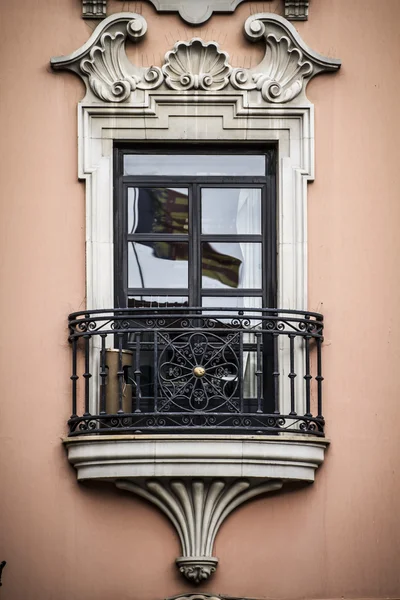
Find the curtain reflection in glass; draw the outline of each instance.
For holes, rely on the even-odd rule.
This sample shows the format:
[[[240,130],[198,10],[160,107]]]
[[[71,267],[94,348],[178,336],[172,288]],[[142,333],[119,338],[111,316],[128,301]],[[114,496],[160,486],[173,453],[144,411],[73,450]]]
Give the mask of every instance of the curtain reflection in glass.
[[[202,233],[209,234],[261,234],[261,189],[215,188],[202,188]]]

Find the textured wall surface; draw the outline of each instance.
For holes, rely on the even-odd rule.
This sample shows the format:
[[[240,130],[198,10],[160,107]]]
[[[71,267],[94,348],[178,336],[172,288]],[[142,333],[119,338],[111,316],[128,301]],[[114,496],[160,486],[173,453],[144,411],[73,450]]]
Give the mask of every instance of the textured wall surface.
[[[295,26],[312,49],[343,60],[342,70],[333,77],[322,76],[311,83],[307,93],[316,106],[316,180],[309,188],[309,309],[322,311],[326,316],[325,369],[325,413],[332,446],[313,486],[254,501],[228,518],[217,540],[216,554],[221,560],[217,574],[201,589],[229,595],[279,599],[392,598],[400,597],[400,521],[398,517],[400,439],[397,432],[400,415],[398,367],[400,358],[399,283],[400,223],[398,140],[400,136],[399,101],[400,1],[376,0],[319,0],[311,3],[309,21]],[[0,120],[1,124],[0,197],[1,356],[0,445],[0,560],[7,560],[0,600],[157,600],[188,590],[172,561],[180,553],[175,532],[164,517],[152,507],[127,494],[108,487],[78,485],[61,444],[70,410],[69,361],[66,315],[85,306],[84,215],[84,188],[77,180],[77,140],[76,105],[83,94],[83,85],[70,74],[50,72],[48,58],[76,50],[88,37],[95,24],[81,21],[79,0],[0,1]],[[174,15],[158,15],[150,3],[114,1],[109,9],[142,12],[150,24],[146,41],[130,50],[133,59],[143,65],[160,64],[162,55],[178,40],[196,37],[219,41],[234,65],[250,66],[260,58],[261,49],[245,41],[241,28],[249,13],[284,10],[280,2],[251,2],[240,5],[233,16],[216,15],[201,28],[190,28]]]

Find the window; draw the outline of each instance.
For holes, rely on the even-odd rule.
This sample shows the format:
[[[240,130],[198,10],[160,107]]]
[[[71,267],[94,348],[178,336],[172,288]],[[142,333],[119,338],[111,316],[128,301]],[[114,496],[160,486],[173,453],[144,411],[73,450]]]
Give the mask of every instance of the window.
[[[117,308],[197,306],[242,307],[253,308],[274,307],[276,302],[276,265],[275,148],[261,149],[254,146],[243,151],[243,147],[173,147],[151,148],[146,150],[117,148],[115,156],[114,252],[115,304]]]
[[[234,343],[228,342],[232,329],[229,322],[238,309],[272,308],[276,306],[276,271],[275,152],[273,148],[261,151],[254,147],[245,152],[239,147],[235,150],[215,147],[171,148],[169,154],[163,148],[128,150],[121,147],[116,150],[114,249],[115,295],[116,308],[147,309],[154,312],[170,308],[174,310],[196,307],[219,311],[218,326],[226,329],[217,339],[210,333],[201,334],[197,343],[203,347],[206,334],[209,347],[224,353],[225,365],[232,366],[240,355],[242,384],[238,385],[239,375],[226,374],[223,394],[215,392],[215,405],[208,403],[208,410],[227,410],[226,399],[241,392],[244,397],[243,411],[255,412],[260,403],[260,389],[257,393],[257,337],[254,332],[244,334],[239,348],[239,335]],[[156,391],[157,379],[168,380],[174,364],[181,371],[181,361],[170,358],[171,350],[162,350],[165,339],[158,340],[156,348],[154,338],[143,332],[141,358],[140,403],[152,412],[155,395],[176,396],[168,391],[168,382]],[[274,410],[273,373],[273,339],[263,334],[262,347],[264,411]],[[190,334],[173,333],[174,352],[185,353]],[[137,338],[127,337],[126,348],[135,350]],[[168,365],[169,374],[163,375],[161,364]],[[184,411],[185,399],[179,403],[179,409]]]

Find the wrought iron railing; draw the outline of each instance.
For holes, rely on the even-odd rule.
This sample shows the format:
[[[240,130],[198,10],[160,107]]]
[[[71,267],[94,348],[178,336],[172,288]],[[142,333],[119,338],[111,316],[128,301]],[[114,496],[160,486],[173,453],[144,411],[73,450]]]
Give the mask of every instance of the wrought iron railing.
[[[69,421],[69,435],[132,433],[234,433],[275,434],[282,432],[323,436],[321,344],[323,340],[323,316],[317,313],[272,309],[174,308],[102,310],[72,313],[69,318],[70,341],[72,345],[72,415]]]

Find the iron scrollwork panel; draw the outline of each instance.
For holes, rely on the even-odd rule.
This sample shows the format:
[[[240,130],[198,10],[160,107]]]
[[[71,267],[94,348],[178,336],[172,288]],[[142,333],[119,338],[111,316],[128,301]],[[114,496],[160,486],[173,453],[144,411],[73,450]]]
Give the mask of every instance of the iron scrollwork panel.
[[[165,333],[158,333],[160,352],[158,363],[158,380],[161,399],[159,407],[160,412],[200,411],[205,412],[215,412],[219,411],[240,412],[240,405],[238,393],[240,360],[238,351],[240,333],[217,334],[209,332],[186,332],[175,336]]]

